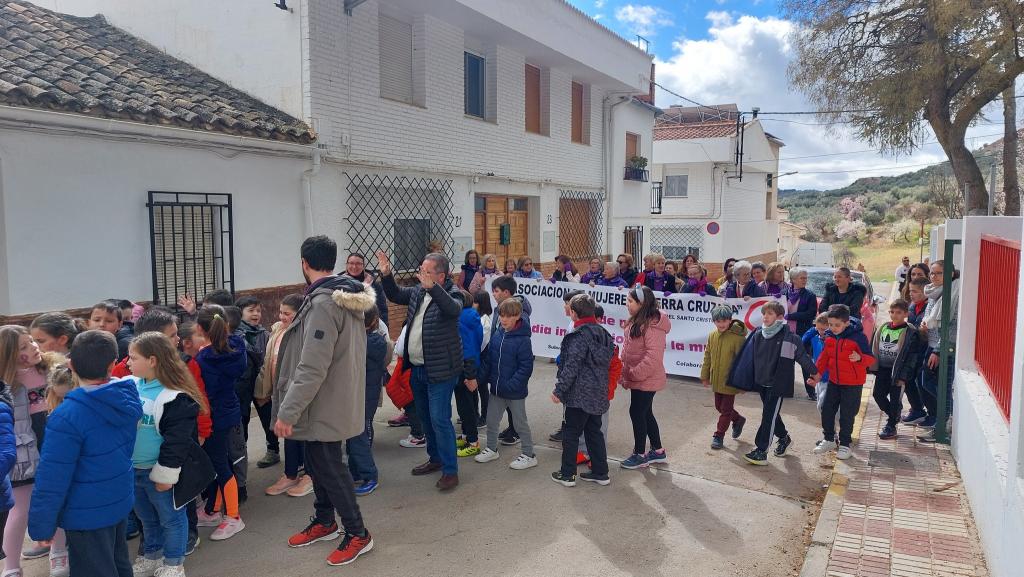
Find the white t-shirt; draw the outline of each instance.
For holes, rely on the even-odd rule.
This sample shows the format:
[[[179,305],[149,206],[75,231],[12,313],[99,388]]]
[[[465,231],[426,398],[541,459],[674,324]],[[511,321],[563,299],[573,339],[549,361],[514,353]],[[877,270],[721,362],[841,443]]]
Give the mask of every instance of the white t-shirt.
[[[906,280],[906,276],[910,269],[911,268],[907,266],[902,264],[895,270],[895,277],[897,281],[901,283]]]

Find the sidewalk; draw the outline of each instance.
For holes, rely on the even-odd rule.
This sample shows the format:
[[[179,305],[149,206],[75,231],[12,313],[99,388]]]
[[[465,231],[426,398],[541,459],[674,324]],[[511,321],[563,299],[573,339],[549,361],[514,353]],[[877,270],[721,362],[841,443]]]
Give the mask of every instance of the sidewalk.
[[[947,446],[917,442],[915,427],[902,427],[896,440],[880,440],[877,435],[885,419],[865,388],[864,408],[858,418],[859,439],[855,439],[853,457],[846,462],[836,461],[835,471],[801,575],[808,577],[924,577],[969,576],[986,577],[988,573],[969,506],[956,465]]]

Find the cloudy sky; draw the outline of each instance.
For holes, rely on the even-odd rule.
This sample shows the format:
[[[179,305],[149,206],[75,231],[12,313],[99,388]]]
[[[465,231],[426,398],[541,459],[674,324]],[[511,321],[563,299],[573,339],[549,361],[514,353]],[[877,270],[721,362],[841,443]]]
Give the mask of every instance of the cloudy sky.
[[[657,81],[673,91],[706,105],[735,103],[744,111],[756,106],[763,111],[808,111],[814,108],[802,94],[790,88],[785,72],[795,53],[789,39],[795,25],[781,18],[776,0],[650,0],[642,3],[619,0],[568,0],[573,4],[627,39],[636,40],[637,34],[646,38],[656,59]],[[814,116],[774,118],[762,117],[764,128],[786,142],[780,172],[800,171],[779,181],[783,188],[808,188],[829,189],[844,186],[860,177],[901,174],[946,159],[939,144],[927,144],[914,154],[897,158],[871,151],[871,146],[848,135],[827,133]],[[968,146],[973,149],[1002,137],[1002,109],[999,103],[986,109],[986,117],[968,131]],[[675,96],[659,89],[656,104],[665,107],[682,102]],[[1023,79],[1018,84],[1018,95],[1024,88]],[[1023,114],[1018,109],[1018,124]]]

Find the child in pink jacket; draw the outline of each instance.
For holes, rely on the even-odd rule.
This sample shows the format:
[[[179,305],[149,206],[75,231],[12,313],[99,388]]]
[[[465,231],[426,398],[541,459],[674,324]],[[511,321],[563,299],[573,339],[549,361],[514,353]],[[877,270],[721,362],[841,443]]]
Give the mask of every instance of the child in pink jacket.
[[[667,456],[661,442],[658,424],[653,414],[653,400],[656,392],[664,388],[667,380],[664,362],[667,335],[671,326],[668,316],[660,312],[654,293],[648,286],[637,286],[629,290],[627,302],[630,319],[624,330],[625,339],[622,349],[623,370],[621,380],[622,386],[630,391],[631,398],[629,411],[633,428],[635,445],[633,454],[621,463],[621,468],[634,469],[646,467],[650,464],[667,462]],[[647,439],[650,439],[650,452],[646,451]]]

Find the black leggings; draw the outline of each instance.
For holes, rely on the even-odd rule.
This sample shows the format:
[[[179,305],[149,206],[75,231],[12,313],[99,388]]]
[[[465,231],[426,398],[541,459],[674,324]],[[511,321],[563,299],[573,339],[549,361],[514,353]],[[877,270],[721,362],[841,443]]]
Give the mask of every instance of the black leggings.
[[[629,411],[634,433],[634,453],[642,455],[646,453],[646,444],[649,437],[651,449],[656,451],[662,449],[659,426],[653,414],[653,401],[656,391],[648,391],[630,390],[631,398]]]
[[[465,384],[465,380],[461,380],[454,390],[457,412],[461,422],[462,433],[468,443],[472,443],[478,442],[478,434],[475,393],[469,391]]]

